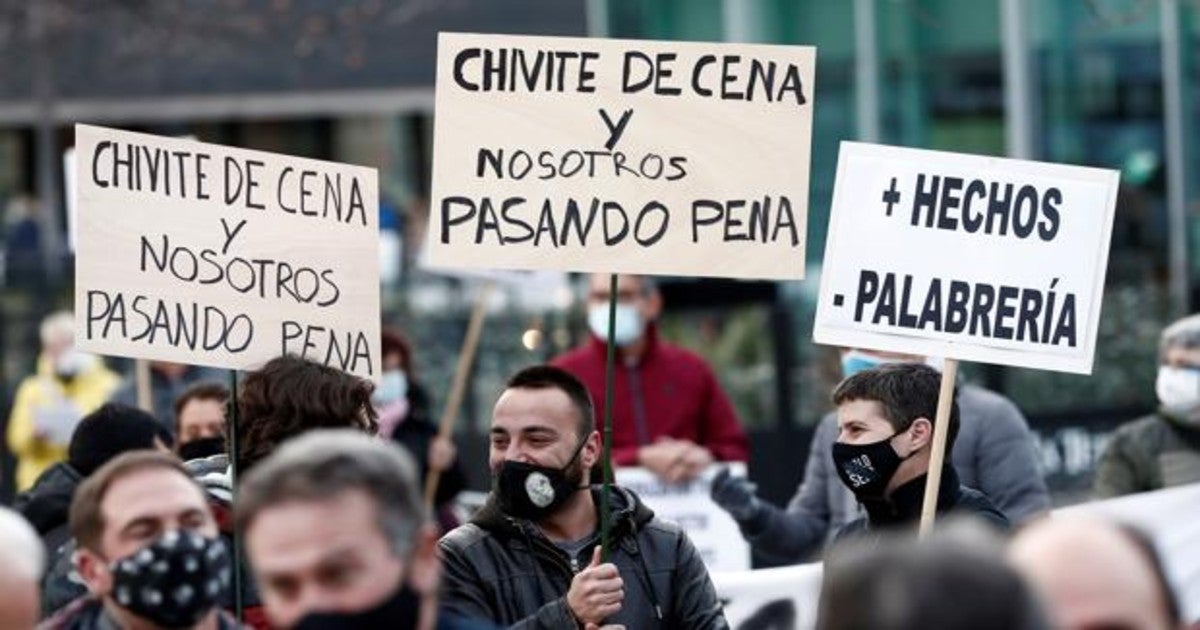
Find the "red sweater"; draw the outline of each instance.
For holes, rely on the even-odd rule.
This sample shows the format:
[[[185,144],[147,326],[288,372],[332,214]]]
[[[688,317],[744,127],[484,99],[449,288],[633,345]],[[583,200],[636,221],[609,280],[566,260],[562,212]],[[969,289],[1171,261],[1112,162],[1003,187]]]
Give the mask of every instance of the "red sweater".
[[[655,326],[647,328],[647,348],[639,363],[634,366],[624,366],[618,354],[614,380],[613,459],[617,466],[637,466],[637,449],[663,436],[689,440],[709,449],[717,461],[747,461],[749,453],[748,442],[735,411],[709,366],[696,354],[658,339]],[[571,372],[585,384],[595,402],[597,429],[604,416],[606,344],[592,335],[588,343],[554,359],[552,364]]]

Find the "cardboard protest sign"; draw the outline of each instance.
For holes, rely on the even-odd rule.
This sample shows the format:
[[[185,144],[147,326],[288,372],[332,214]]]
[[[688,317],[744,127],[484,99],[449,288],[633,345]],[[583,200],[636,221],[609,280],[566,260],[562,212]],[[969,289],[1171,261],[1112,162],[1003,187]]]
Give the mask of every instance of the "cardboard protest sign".
[[[380,371],[377,174],[374,169],[77,124],[76,133],[78,236],[76,264],[76,338],[81,347],[98,353],[250,370],[281,354],[297,354],[364,377],[377,378]]]
[[[534,37],[443,33],[439,35],[431,217],[427,241],[431,263],[437,267],[520,269],[794,279],[803,278],[815,57],[812,47]]]
[[[1118,184],[1118,172],[1109,170],[845,142],[841,146],[814,333],[815,342],[1078,373],[1091,372]]]
[[[736,521],[724,510],[712,501],[709,489],[717,468],[711,467],[698,479],[683,484],[667,484],[647,469],[634,467],[615,469],[615,480],[620,486],[631,490],[658,516],[676,523],[685,529],[709,571],[747,571],[750,567],[750,546],[742,537]],[[731,461],[728,465],[734,476],[744,477],[746,473],[745,463]]]

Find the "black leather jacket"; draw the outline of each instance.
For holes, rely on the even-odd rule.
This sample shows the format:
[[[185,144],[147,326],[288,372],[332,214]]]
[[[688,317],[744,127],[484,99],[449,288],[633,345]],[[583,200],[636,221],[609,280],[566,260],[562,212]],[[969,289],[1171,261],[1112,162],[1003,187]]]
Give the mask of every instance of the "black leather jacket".
[[[889,499],[862,502],[867,515],[844,526],[837,534],[837,541],[869,535],[882,529],[917,525],[920,519],[927,476],[922,475],[896,488]],[[974,517],[1001,531],[1007,531],[1011,526],[1007,519],[982,492],[962,485],[953,466],[945,465],[940,480],[936,511],[938,520],[953,515]]]
[[[588,564],[595,544],[582,549],[574,560],[551,542],[530,522],[507,517],[490,500],[471,522],[448,533],[439,543],[444,565],[442,608],[447,612],[469,617],[486,618],[521,630],[574,628],[578,625],[565,601],[573,575]],[[612,496],[614,550],[610,561],[616,564],[623,580],[625,593],[621,610],[606,621],[636,629],[674,628],[696,630],[729,628],[703,562],[689,539],[677,525],[660,520],[629,491],[614,486]],[[593,499],[599,504],[599,487],[592,487]]]

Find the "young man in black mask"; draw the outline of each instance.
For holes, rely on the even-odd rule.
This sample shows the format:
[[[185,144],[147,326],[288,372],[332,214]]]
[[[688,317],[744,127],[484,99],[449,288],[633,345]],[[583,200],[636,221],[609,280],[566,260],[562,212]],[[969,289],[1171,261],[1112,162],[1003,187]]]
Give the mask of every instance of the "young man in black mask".
[[[440,572],[436,552],[436,527],[429,522],[416,482],[418,474],[409,454],[390,442],[347,429],[315,430],[288,442],[254,468],[240,486],[236,516],[272,627],[301,630],[330,630],[344,628],[392,628],[410,630],[481,630],[493,626],[437,614],[437,593]]]
[[[533,366],[514,375],[493,410],[489,459],[494,486],[488,503],[471,522],[445,535],[440,544],[445,573],[442,609],[492,620],[514,628],[598,628],[610,623],[638,629],[671,628],[707,629],[728,627],[706,569],[692,544],[678,526],[661,521],[630,492],[614,487],[609,497],[613,527],[606,561],[601,563],[600,529],[601,487],[589,487],[585,481],[601,456],[600,434],[595,430],[593,405],[585,387],[568,372],[549,366]]]
[[[936,370],[924,364],[894,363],[859,372],[843,380],[834,390],[832,398],[837,410],[839,435],[831,450],[836,473],[866,510],[866,516],[847,524],[838,534],[839,538],[886,527],[916,524],[920,518],[930,457],[941,377]],[[943,467],[937,503],[938,515],[950,511],[972,513],[1002,528],[1008,528],[1008,521],[981,492],[961,485],[948,457]],[[959,416],[957,403],[951,403],[946,450],[950,451],[957,433]]]

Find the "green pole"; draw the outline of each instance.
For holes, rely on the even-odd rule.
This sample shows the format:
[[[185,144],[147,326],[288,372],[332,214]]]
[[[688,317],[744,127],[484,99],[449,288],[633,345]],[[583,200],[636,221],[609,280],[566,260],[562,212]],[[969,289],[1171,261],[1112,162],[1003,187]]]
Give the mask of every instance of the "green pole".
[[[229,457],[230,466],[231,506],[236,500],[238,475],[238,459],[239,417],[237,388],[238,384],[237,370],[230,370],[230,388],[229,421],[230,450]],[[235,616],[239,623],[244,621],[243,612],[244,605],[242,590],[242,557],[240,536],[237,531],[233,531],[231,536],[233,549],[233,562],[232,585],[234,593],[234,602]]]
[[[614,341],[618,275],[612,274],[610,281],[609,310],[608,317],[606,371],[605,390],[605,407],[603,423],[603,477],[601,503],[601,530],[602,560],[607,562],[611,555],[610,538],[612,523],[610,504],[610,496],[613,483],[613,473],[611,456],[612,440],[612,418],[614,399],[614,387],[616,347]]]

